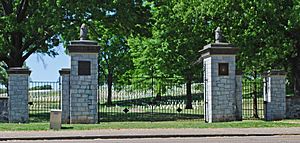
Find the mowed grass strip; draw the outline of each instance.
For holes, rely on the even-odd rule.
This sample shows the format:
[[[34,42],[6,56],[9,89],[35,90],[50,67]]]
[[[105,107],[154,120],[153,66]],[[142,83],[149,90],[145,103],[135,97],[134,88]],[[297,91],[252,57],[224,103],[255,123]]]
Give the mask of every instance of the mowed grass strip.
[[[105,122],[98,124],[62,124],[62,130],[85,130],[108,129],[135,129],[137,128],[142,129],[165,128],[255,128],[278,127],[276,128],[285,127],[300,127],[300,120],[293,120],[273,121],[251,120],[233,122],[211,123],[205,123],[201,120],[194,120],[190,121],[177,121],[155,122]],[[30,131],[49,130],[49,123],[40,123],[20,124],[16,124],[0,123],[0,131]]]

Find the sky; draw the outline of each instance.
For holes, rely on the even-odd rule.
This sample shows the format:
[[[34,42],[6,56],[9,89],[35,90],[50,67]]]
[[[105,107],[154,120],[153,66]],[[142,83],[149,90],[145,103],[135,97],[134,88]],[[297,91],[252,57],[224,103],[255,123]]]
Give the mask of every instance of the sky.
[[[59,77],[59,70],[62,68],[70,68],[70,56],[65,54],[65,48],[61,45],[57,47],[56,46],[56,51],[60,54],[54,57],[54,58],[47,55],[41,54],[33,54],[26,60],[26,64],[30,69],[32,71],[30,77],[31,80],[34,81],[57,81]]]

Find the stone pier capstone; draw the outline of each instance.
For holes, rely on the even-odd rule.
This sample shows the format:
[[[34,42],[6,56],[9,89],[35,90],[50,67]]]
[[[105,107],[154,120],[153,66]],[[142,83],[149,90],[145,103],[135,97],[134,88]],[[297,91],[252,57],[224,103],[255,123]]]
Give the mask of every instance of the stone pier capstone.
[[[83,123],[97,123],[98,121],[97,95],[98,79],[98,55],[100,47],[97,44],[97,42],[88,40],[78,40],[72,41],[70,45],[68,45],[68,50],[70,54],[71,58],[70,84],[70,124]],[[64,111],[63,112],[65,115]]]
[[[29,76],[31,72],[29,69],[25,68],[11,68],[7,71],[8,73],[8,85],[9,105],[9,122],[12,123],[28,123],[29,120],[28,97]]]
[[[285,118],[286,112],[286,89],[285,84],[286,76],[286,72],[285,72],[278,70],[271,70],[266,73],[264,88],[264,112],[265,120],[270,121],[277,120],[281,120]]]
[[[235,89],[237,88],[241,88],[241,81],[240,77],[236,78],[236,60],[235,55],[240,50],[229,43],[224,43],[222,37],[221,32],[219,27],[216,31],[216,42],[205,46],[202,50],[199,51],[203,60],[204,73],[205,87],[205,120],[210,123],[213,122],[230,121],[241,120],[241,89]]]

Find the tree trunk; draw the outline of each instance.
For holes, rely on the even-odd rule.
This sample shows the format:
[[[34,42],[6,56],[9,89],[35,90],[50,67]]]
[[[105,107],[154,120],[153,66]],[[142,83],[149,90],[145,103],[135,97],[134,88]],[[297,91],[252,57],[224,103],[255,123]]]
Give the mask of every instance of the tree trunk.
[[[161,98],[161,92],[159,92],[156,94],[155,101],[161,101],[162,96]]]
[[[18,32],[13,32],[12,34],[11,32],[12,42],[11,40],[13,48],[10,49],[9,57],[8,62],[9,63],[5,63],[8,65],[8,68],[17,67],[22,67],[24,62],[23,57],[22,59],[22,55],[23,51],[21,51],[22,47],[22,33]]]
[[[108,76],[107,82],[108,86],[108,95],[107,102],[107,106],[111,106],[112,104],[112,88],[113,76],[112,72],[109,71]]]
[[[161,101],[162,95],[161,97],[162,93],[162,87],[160,83],[158,85],[157,93],[155,99],[155,101]]]
[[[254,81],[253,96],[253,117],[255,118],[259,118],[258,114],[257,103],[257,84],[258,84],[256,80],[257,80],[257,71],[255,71],[254,74]]]
[[[293,76],[294,80],[294,95],[296,96],[300,96],[300,56],[297,56],[292,66],[293,75],[295,76]]]
[[[300,39],[300,26],[296,27],[290,31],[289,31],[287,35],[292,39],[295,41],[294,49],[296,54],[296,56],[295,57],[291,55],[290,55],[288,59],[290,64],[291,64],[291,70],[292,80],[293,84],[294,96],[300,96]]]
[[[191,90],[192,82],[192,78],[191,74],[188,74],[188,76],[186,86],[186,94],[187,92],[186,99],[186,107],[184,108],[189,109],[193,109],[192,104],[192,95]]]
[[[10,55],[11,55],[7,64],[8,66],[8,68],[17,67],[22,67],[24,62],[22,59],[22,54],[11,52]]]
[[[300,40],[299,43],[298,41],[296,45],[295,49],[296,47],[297,56],[293,58],[292,58],[291,62],[292,66],[292,72],[294,84],[294,95],[296,96],[300,96]]]

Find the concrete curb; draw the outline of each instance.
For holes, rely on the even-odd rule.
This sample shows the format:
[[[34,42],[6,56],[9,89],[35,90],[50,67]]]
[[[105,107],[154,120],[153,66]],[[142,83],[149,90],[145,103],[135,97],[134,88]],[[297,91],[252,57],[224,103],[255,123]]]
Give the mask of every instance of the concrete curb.
[[[202,137],[236,137],[255,136],[277,136],[300,135],[300,133],[276,134],[263,134],[260,133],[256,134],[189,134],[165,135],[106,135],[92,136],[94,135],[88,136],[90,135],[84,136],[62,136],[54,137],[56,136],[40,137],[10,137],[6,138],[4,137],[0,138],[0,141],[22,140],[72,140],[91,139],[127,139],[146,138],[183,138]]]

